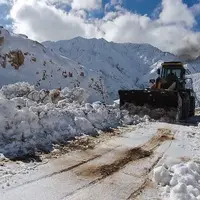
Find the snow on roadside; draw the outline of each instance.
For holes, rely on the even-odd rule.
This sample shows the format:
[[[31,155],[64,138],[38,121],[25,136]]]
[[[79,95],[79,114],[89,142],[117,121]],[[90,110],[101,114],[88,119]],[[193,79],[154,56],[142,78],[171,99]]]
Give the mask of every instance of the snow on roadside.
[[[153,174],[153,178],[156,183],[162,187],[162,192],[161,196],[165,199],[172,200],[200,200],[200,165],[197,163],[193,161],[188,161],[190,162],[176,164],[170,167],[165,164],[161,166],[155,168]]]
[[[60,91],[59,89],[48,91],[43,90],[39,91],[35,90],[34,87],[26,83],[17,83],[14,84],[3,86],[0,92],[0,153],[1,153],[10,158],[20,157],[26,155],[33,155],[38,151],[50,152],[53,148],[53,144],[57,144],[62,143],[76,136],[96,134],[96,131],[118,126],[121,124],[135,124],[149,120],[150,119],[146,116],[142,118],[135,116],[130,117],[127,112],[120,112],[117,102],[112,105],[105,105],[100,102],[95,102],[91,104],[84,101],[88,98],[83,88],[75,88],[72,90],[65,88]]]

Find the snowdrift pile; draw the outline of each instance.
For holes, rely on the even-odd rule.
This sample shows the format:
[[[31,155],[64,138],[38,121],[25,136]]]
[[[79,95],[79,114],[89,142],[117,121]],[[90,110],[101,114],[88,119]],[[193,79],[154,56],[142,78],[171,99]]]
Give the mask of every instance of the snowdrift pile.
[[[129,124],[136,124],[150,119],[146,116],[142,118],[136,116],[130,117],[126,111],[120,112],[118,104],[114,103],[113,105],[104,105],[100,102],[95,102],[91,104],[84,101],[87,97],[85,90],[81,88],[75,88],[72,90],[65,88],[63,90],[57,89],[48,91],[44,90],[37,91],[33,86],[26,83],[17,83],[14,84],[3,86],[0,92],[0,153],[2,153],[6,156],[11,158],[20,157],[26,155],[32,155],[39,151],[43,151],[48,152],[52,150],[54,144],[64,143],[71,138],[85,134],[96,134],[98,130],[104,130],[111,127],[116,127],[122,123]]]
[[[165,122],[172,122],[176,121],[177,109],[175,108],[166,109],[162,108],[154,108],[150,106],[146,105],[142,106],[135,106],[134,104],[126,103],[121,109],[127,110],[128,111],[130,115],[135,115],[142,116],[147,115],[151,118],[157,120]]]
[[[190,161],[191,162],[177,164],[171,167],[167,167],[166,165],[160,166],[154,169],[154,181],[162,186],[163,186],[163,191],[162,195],[164,199],[173,200],[200,200],[200,165],[192,161]]]

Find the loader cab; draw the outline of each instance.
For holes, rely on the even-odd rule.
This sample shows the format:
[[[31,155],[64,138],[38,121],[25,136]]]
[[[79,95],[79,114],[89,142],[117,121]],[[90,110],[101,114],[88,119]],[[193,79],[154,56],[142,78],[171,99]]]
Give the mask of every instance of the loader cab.
[[[165,79],[171,74],[175,75],[179,80],[183,80],[185,77],[185,70],[183,66],[183,63],[179,62],[164,62],[161,69],[158,69],[157,73],[158,73],[160,77]]]
[[[173,82],[176,82],[178,88],[185,88],[185,84],[184,79],[185,81],[185,76],[186,70],[184,68],[183,63],[179,62],[164,62],[161,69],[158,69],[157,74],[158,72],[159,77],[167,81],[163,86],[164,88],[168,88]]]

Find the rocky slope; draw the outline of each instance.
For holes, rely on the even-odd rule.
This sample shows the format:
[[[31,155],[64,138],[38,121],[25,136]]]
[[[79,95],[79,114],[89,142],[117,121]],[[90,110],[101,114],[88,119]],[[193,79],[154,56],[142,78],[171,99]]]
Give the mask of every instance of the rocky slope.
[[[89,97],[88,101],[102,100],[103,98],[102,92],[104,87],[104,83],[100,76],[96,73],[89,70],[83,66],[72,60],[68,58],[61,55],[55,53],[51,51],[41,44],[36,41],[29,40],[26,36],[22,35],[17,35],[10,33],[1,27],[0,32],[0,66],[1,64],[0,73],[0,86],[1,86],[18,82],[28,82],[31,84],[35,85],[36,88],[40,89],[42,88],[47,89],[62,88],[66,87],[70,88],[79,87],[86,89]]]

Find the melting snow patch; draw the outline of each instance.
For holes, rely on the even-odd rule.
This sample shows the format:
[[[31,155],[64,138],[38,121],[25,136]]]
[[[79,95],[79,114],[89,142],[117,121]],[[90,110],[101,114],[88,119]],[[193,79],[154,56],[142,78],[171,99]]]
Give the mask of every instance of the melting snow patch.
[[[191,162],[177,164],[173,166],[168,168],[166,165],[160,166],[154,169],[153,176],[154,181],[159,185],[162,186],[162,195],[164,199],[175,200],[200,200],[200,165],[192,161],[190,161]]]
[[[67,88],[48,91],[43,90],[39,91],[35,90],[34,87],[26,83],[16,83],[16,84],[4,86],[0,91],[0,153],[3,153],[7,157],[11,158],[34,154],[38,151],[53,151],[53,144],[65,143],[70,139],[77,136],[97,134],[95,133],[99,130],[103,130],[116,127],[122,124],[137,124],[141,122],[145,122],[150,119],[146,116],[142,118],[136,116],[130,117],[127,112],[120,112],[119,107],[115,102],[113,105],[105,105],[100,102],[95,102],[91,104],[85,102],[85,93],[83,88],[75,88],[71,90]]]

